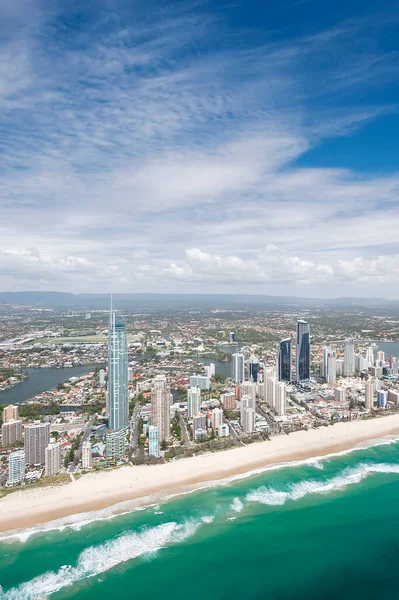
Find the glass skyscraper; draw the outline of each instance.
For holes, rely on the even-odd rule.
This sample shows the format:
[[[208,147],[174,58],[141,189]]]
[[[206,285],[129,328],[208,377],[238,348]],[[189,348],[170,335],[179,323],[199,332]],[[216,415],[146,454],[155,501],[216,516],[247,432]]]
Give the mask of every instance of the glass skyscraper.
[[[309,324],[305,321],[301,320],[297,322],[296,333],[296,381],[299,383],[309,381],[310,377],[310,331]]]
[[[292,379],[292,354],[291,339],[288,338],[283,340],[279,343],[278,360],[278,381],[290,382]]]
[[[126,327],[124,320],[111,311],[108,339],[108,398],[109,430],[116,431],[127,429],[128,425],[128,351]]]

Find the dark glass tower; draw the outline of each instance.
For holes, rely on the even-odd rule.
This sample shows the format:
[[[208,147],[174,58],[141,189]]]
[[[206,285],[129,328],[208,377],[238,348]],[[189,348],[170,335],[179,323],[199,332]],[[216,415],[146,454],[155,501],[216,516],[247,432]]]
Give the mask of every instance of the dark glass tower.
[[[278,360],[278,380],[281,381],[288,382],[292,381],[292,348],[291,339],[288,338],[281,341],[279,345]]]
[[[296,379],[297,383],[309,381],[310,377],[310,331],[309,324],[305,321],[297,321],[296,336]]]

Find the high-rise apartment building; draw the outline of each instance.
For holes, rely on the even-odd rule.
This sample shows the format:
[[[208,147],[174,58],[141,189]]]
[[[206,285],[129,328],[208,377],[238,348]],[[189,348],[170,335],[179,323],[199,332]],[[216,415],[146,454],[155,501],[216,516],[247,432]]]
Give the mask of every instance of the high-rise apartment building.
[[[158,428],[159,436],[159,441],[162,442],[170,437],[170,387],[166,378],[165,375],[159,375],[154,378],[151,393],[151,409],[152,413],[151,420],[152,425]]]
[[[85,469],[90,469],[92,465],[92,444],[87,440],[83,442],[82,447],[82,468]]]
[[[303,320],[297,321],[296,334],[296,379],[297,383],[308,382],[310,379],[310,328],[308,323]]]
[[[275,408],[277,416],[286,416],[286,382],[275,382]]]
[[[234,383],[242,383],[244,380],[245,358],[244,354],[240,353],[234,353],[232,356],[232,378]]]
[[[253,356],[249,359],[248,364],[248,379],[252,382],[256,383],[258,380],[258,376],[260,369],[260,364],[258,359],[254,356]]]
[[[214,408],[212,411],[212,429],[214,430],[218,430],[219,426],[223,423],[223,413],[222,409],[218,408]]]
[[[223,406],[226,410],[230,410],[234,411],[236,407],[236,396],[234,392],[227,392],[221,395],[221,401],[223,405]]]
[[[55,476],[61,469],[61,451],[60,444],[55,443],[53,444],[49,444],[45,449],[45,476]]]
[[[194,387],[192,388],[188,388],[187,395],[187,413],[189,420],[200,411],[201,405],[201,389],[198,387]]]
[[[45,450],[50,442],[50,423],[41,423],[39,424],[26,425],[24,428],[24,436],[25,460],[27,465],[45,465]]]
[[[148,430],[149,444],[149,456],[159,457],[159,434],[158,427],[153,426],[149,426]]]
[[[278,356],[278,380],[281,381],[288,382],[292,381],[292,346],[291,339],[288,338],[283,340],[279,343]]]
[[[17,405],[7,405],[3,410],[3,423],[6,423],[12,420],[17,421],[19,418],[19,409]]]
[[[190,387],[194,388],[197,387],[201,389],[202,390],[206,390],[210,388],[211,382],[210,384],[210,379],[208,376],[204,375],[192,375],[194,376],[190,376],[189,381]]]
[[[344,376],[349,377],[353,376],[355,373],[355,358],[354,339],[347,339],[344,344],[344,363],[343,372]]]
[[[377,393],[377,403],[379,408],[387,408],[388,400],[388,392],[385,390],[379,390]]]
[[[126,328],[124,321],[111,310],[108,338],[108,413],[109,421],[108,426],[111,431],[127,430],[128,425],[128,350]]]
[[[253,409],[255,412],[255,400],[253,396],[251,395],[244,394],[241,398],[240,409],[240,422],[242,427],[244,428],[246,410],[249,409]]]
[[[374,386],[373,381],[366,381],[365,386],[365,408],[369,410],[373,410],[374,400]]]
[[[25,477],[25,450],[18,450],[10,453],[9,458],[9,467],[8,484],[15,484],[23,481]]]
[[[114,431],[107,431],[106,436],[106,458],[113,459],[117,460],[121,458],[125,455],[125,447],[126,443],[125,436],[125,430],[122,429]]]
[[[245,434],[246,433],[253,433],[255,430],[255,410],[252,408],[246,408],[243,413],[242,426]]]
[[[241,397],[245,395],[251,396],[251,397],[255,403],[257,387],[255,383],[251,381],[245,381],[240,385],[241,391]]]
[[[18,420],[14,421],[15,420],[11,420],[4,423],[1,428],[2,436],[2,446],[5,447],[12,445],[15,441],[22,441],[22,421]]]

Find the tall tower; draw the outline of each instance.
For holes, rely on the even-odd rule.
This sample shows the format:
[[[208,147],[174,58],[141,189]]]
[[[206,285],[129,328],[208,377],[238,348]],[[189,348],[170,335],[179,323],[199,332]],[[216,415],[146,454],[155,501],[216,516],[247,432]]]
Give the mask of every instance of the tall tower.
[[[355,373],[355,360],[354,339],[347,339],[344,344],[344,365],[343,372],[344,376],[353,376]]]
[[[187,403],[188,419],[192,418],[200,411],[201,403],[201,389],[198,387],[193,387],[188,389],[187,396]]]
[[[170,387],[165,376],[166,375],[159,375],[154,378],[151,394],[151,409],[152,413],[151,420],[151,425],[158,428],[159,441],[161,442],[170,437]]]
[[[309,381],[310,377],[310,329],[309,324],[305,321],[301,320],[297,322],[296,333],[296,379],[297,383]]]
[[[242,383],[244,380],[244,372],[245,358],[244,354],[240,353],[234,353],[232,356],[232,378],[234,383]]]
[[[126,328],[124,320],[116,315],[111,306],[108,340],[108,405],[109,427],[111,431],[125,430],[128,426],[128,352]]]
[[[288,338],[283,340],[279,343],[278,360],[278,380],[281,381],[288,382],[292,381],[292,356],[291,339]]]
[[[45,450],[50,442],[50,423],[41,423],[39,424],[26,425],[24,429],[24,437],[25,459],[27,465],[45,465]]]

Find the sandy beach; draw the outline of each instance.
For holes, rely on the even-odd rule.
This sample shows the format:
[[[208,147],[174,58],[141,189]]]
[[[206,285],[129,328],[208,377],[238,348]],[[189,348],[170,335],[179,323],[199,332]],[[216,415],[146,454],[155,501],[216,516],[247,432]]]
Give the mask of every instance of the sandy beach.
[[[112,471],[88,474],[75,481],[59,487],[49,487],[18,491],[0,499],[0,531],[4,532],[29,527],[71,515],[100,510],[130,500],[135,500],[139,503],[159,502],[171,495],[192,489],[206,482],[215,481],[274,465],[348,450],[360,443],[399,433],[399,414],[370,420],[336,424],[332,426],[275,437],[269,442],[256,443],[222,452],[184,459],[162,465],[124,467]],[[123,508],[115,507],[116,511]]]

